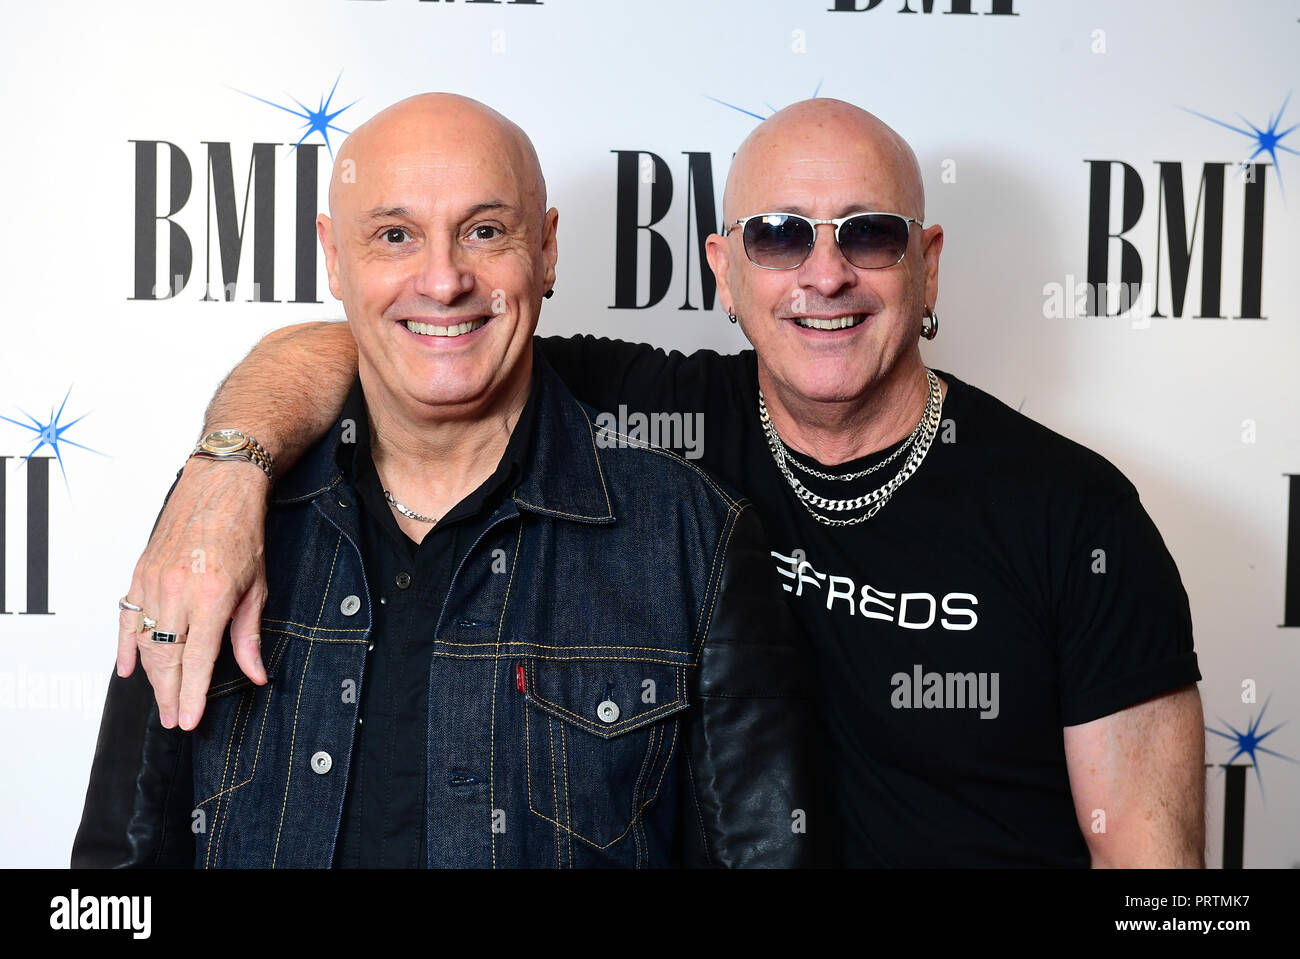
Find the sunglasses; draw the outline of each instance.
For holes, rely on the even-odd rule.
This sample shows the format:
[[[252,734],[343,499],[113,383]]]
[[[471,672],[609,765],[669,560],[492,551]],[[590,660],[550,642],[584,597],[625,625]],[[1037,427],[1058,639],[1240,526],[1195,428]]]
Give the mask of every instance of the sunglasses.
[[[745,252],[751,262],[764,269],[785,270],[797,268],[808,258],[815,244],[817,225],[833,224],[839,250],[850,264],[861,269],[880,269],[894,265],[903,259],[909,240],[911,223],[923,225],[920,219],[885,212],[862,212],[835,219],[814,219],[791,213],[763,213],[739,219],[729,226],[724,234],[729,236],[736,228],[741,229]]]

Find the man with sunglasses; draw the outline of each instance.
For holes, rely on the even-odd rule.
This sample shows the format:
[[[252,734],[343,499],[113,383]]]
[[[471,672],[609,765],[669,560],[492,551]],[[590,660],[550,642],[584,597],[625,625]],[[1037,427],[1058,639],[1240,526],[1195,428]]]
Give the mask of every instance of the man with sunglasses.
[[[911,147],[874,116],[841,101],[818,99],[792,105],[761,124],[736,152],[724,196],[725,230],[707,241],[721,303],[755,348],[737,355],[684,354],[586,336],[542,341],[544,352],[577,396],[596,407],[704,414],[709,430],[700,464],[750,496],[764,517],[785,596],[812,641],[837,852],[842,865],[1196,866],[1203,858],[1203,734],[1189,608],[1175,565],[1129,482],[1103,458],[1034,423],[951,374],[925,368],[918,340],[935,336],[941,227],[925,226],[922,178]],[[230,377],[209,410],[208,424],[258,429],[289,458],[327,427],[353,373],[347,331],[328,324],[273,333]],[[179,487],[135,573],[131,593],[186,615],[198,605],[194,589],[162,590],[162,572],[212,536],[230,543],[235,585],[215,601],[222,622],[233,614],[235,657],[260,682],[256,620],[241,601],[261,588],[255,545],[225,536],[235,507],[267,492],[254,470]],[[192,634],[183,661],[175,653],[154,688],[163,716],[195,723],[220,636]],[[122,634],[119,668],[131,669],[138,637]]]

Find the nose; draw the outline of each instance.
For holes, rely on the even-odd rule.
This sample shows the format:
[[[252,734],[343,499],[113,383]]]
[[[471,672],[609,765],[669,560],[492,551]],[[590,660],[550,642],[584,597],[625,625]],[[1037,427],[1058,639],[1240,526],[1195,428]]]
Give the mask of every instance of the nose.
[[[852,266],[843,255],[836,241],[833,224],[819,224],[816,229],[814,246],[808,257],[798,269],[800,286],[811,287],[824,297],[830,297],[856,282],[857,276]]]
[[[464,254],[453,240],[447,238],[431,239],[420,254],[415,279],[415,291],[445,305],[451,305],[462,296],[473,291],[475,284],[474,274],[468,267]]]

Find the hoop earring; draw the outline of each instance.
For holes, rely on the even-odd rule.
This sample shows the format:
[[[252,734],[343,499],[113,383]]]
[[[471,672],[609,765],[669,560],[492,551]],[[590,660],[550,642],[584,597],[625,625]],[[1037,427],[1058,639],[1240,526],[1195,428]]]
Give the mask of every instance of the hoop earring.
[[[730,322],[733,324],[737,323],[737,317],[735,313],[728,311],[727,316]]]
[[[921,336],[928,340],[932,340],[936,337],[939,327],[939,319],[936,311],[927,306],[923,315],[923,319],[921,331]]]

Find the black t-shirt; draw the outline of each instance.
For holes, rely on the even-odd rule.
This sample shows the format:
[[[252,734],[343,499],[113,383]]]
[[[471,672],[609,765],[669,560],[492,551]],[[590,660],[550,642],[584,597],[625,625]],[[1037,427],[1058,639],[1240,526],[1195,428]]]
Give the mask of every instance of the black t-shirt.
[[[871,520],[837,529],[817,523],[797,500],[773,459],[759,421],[756,354],[679,353],[589,336],[544,339],[543,350],[578,398],[619,421],[622,430],[680,451],[755,503],[766,529],[782,588],[813,645],[832,815],[832,841],[839,863],[856,866],[1087,866],[1090,858],[1071,799],[1061,728],[1103,717],[1162,692],[1199,680],[1188,603],[1175,565],[1130,482],[1104,458],[1042,426],[948,373],[941,428],[921,466]],[[907,453],[868,477],[842,484],[799,476],[814,493],[836,498],[857,496],[886,482],[904,461]],[[832,467],[803,460],[822,472],[846,474],[871,467],[898,448]]]

